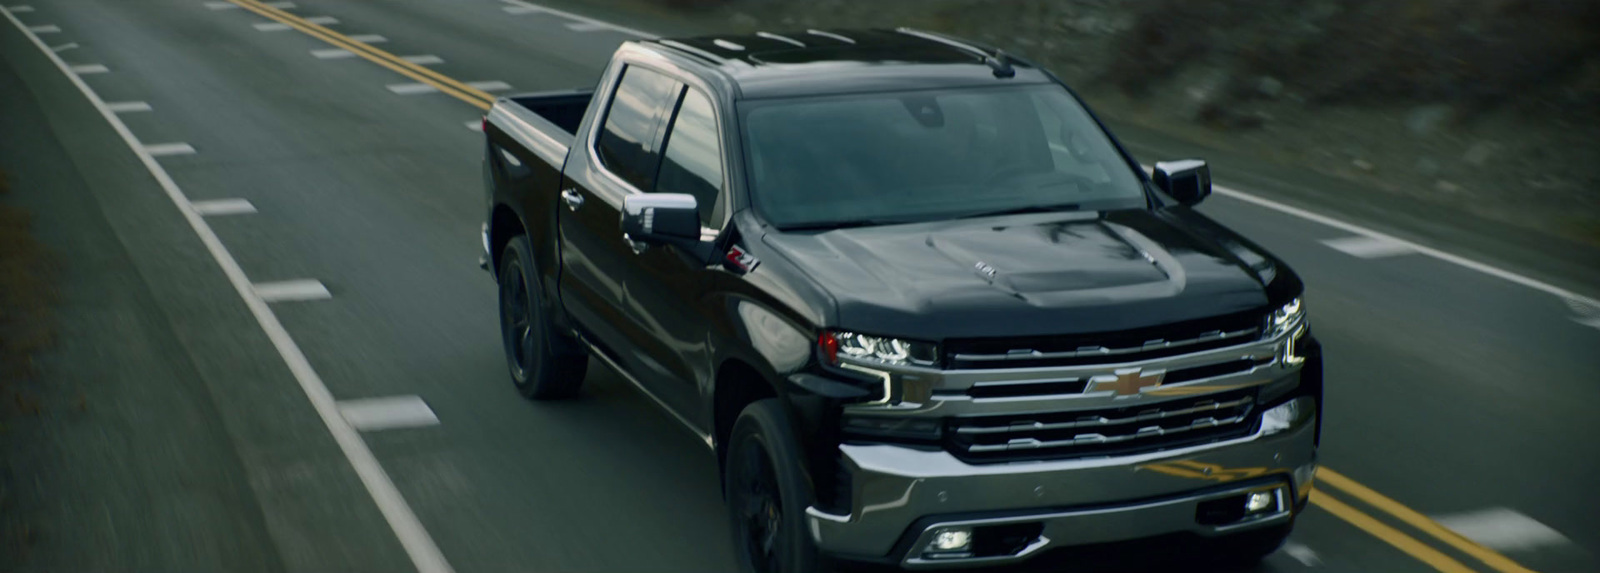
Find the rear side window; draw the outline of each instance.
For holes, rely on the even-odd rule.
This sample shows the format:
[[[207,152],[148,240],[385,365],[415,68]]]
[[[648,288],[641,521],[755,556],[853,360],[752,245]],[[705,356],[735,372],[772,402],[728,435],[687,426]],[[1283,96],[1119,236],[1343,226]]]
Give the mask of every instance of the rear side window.
[[[603,130],[598,139],[597,151],[604,167],[641,191],[651,189],[660,156],[654,146],[659,126],[675,102],[681,86],[674,80],[657,72],[635,66],[628,66],[624,71],[606,116]]]
[[[665,193],[685,193],[696,197],[702,223],[716,224],[721,222],[722,212],[721,193],[723,182],[723,170],[720,142],[712,103],[696,89],[687,89],[684,95],[667,138],[655,191]]]

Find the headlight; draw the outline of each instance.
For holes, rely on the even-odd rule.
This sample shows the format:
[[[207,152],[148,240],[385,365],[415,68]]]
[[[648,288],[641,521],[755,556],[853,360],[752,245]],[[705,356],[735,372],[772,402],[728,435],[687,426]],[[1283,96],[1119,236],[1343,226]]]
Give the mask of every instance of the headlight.
[[[879,337],[840,331],[828,331],[819,336],[819,345],[825,359],[831,364],[838,364],[841,359],[853,359],[857,361],[876,362],[898,365],[910,364],[919,365],[931,365],[937,361],[937,349],[936,344],[895,338]]]
[[[1268,320],[1267,329],[1268,338],[1275,338],[1289,332],[1304,319],[1304,309],[1301,298],[1296,297],[1280,308],[1273,311]]]
[[[1262,421],[1262,433],[1268,435],[1285,431],[1314,415],[1316,407],[1315,399],[1310,396],[1300,396],[1270,409],[1263,414]]]

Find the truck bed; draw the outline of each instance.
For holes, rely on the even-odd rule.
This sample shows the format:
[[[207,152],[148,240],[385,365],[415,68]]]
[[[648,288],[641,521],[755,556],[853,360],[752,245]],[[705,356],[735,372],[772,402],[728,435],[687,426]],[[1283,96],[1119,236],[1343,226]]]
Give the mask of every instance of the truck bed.
[[[577,132],[594,92],[592,89],[544,92],[512,96],[507,99],[535,115],[541,117],[570,134]]]

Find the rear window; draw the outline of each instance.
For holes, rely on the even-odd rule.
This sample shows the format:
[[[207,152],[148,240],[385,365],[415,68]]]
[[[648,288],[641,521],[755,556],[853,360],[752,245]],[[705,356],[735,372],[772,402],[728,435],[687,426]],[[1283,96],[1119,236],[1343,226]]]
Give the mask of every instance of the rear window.
[[[624,70],[608,111],[603,128],[597,143],[597,152],[602,164],[610,171],[640,190],[651,190],[659,161],[659,155],[654,147],[657,133],[664,117],[675,104],[680,86],[676,81],[664,75],[645,68],[629,66]]]

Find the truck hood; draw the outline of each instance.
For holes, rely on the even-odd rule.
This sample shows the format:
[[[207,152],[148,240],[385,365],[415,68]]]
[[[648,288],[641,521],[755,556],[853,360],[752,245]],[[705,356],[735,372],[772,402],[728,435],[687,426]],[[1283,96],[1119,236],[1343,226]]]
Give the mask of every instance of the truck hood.
[[[1146,327],[1269,307],[1264,286],[1272,281],[1278,265],[1268,256],[1209,221],[1202,225],[1160,212],[1129,210],[1109,212],[1053,213],[766,235],[763,241],[798,266],[836,301],[837,327],[874,334],[925,339],[1086,333]]]

